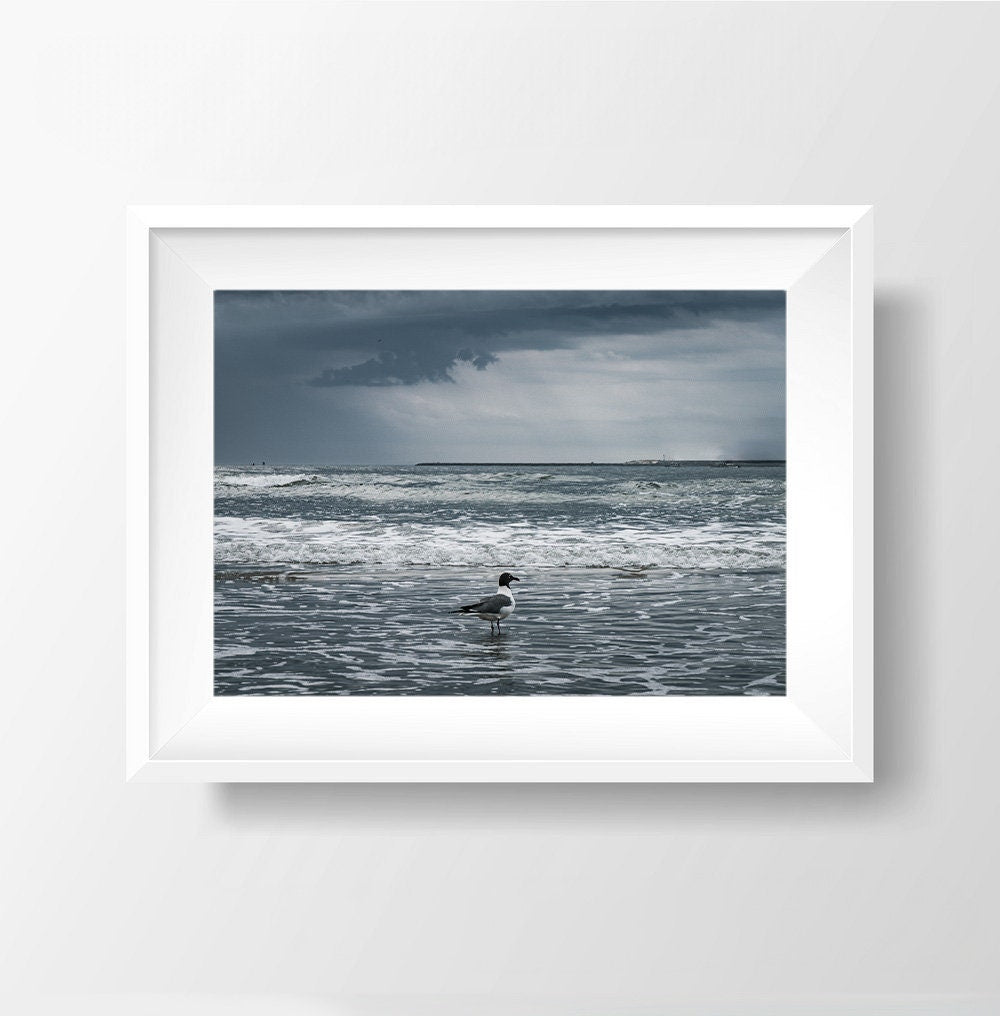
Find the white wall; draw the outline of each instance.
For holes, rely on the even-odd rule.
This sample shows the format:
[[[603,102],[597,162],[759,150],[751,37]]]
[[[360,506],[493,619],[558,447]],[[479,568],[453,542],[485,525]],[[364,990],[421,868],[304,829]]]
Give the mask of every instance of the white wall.
[[[999,86],[997,5],[668,6],[97,3],[9,7],[0,44],[4,126],[2,441],[5,648],[0,711],[4,820],[0,849],[0,985],[20,998],[11,1011],[255,1013],[997,1012],[997,731],[1000,702],[996,640],[998,473]],[[877,207],[878,778],[869,786],[380,787],[123,785],[122,748],[124,204],[125,203],[610,203],[873,202]]]

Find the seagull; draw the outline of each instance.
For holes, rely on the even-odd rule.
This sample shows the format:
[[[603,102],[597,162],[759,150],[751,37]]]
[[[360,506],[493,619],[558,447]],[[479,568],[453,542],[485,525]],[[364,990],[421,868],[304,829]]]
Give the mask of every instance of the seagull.
[[[449,613],[475,614],[482,619],[490,621],[492,635],[494,623],[496,626],[496,633],[500,634],[500,620],[508,617],[515,610],[515,602],[513,594],[510,588],[510,583],[521,581],[516,577],[505,571],[499,578],[497,593],[483,598],[477,602],[459,608]]]

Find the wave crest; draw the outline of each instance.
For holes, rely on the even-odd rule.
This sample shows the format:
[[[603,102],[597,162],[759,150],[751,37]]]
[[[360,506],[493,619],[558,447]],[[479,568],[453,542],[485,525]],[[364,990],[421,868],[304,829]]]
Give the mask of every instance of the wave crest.
[[[618,523],[594,529],[569,526],[539,528],[523,523],[480,525],[437,525],[421,523],[387,523],[218,517],[215,521],[215,552],[217,565],[257,566],[364,565],[392,568],[419,566],[492,567],[499,558],[517,562],[519,568],[583,567],[632,569],[662,567],[689,570],[747,570],[784,568],[785,559],[785,526],[774,522],[751,531],[721,524],[674,528],[659,532]]]
[[[323,477],[316,474],[261,474],[247,473],[216,477],[216,483],[224,487],[264,490],[274,488],[285,488],[323,483]]]
[[[246,499],[249,506],[259,499],[300,498],[321,502],[391,505],[402,503],[424,506],[444,504],[511,505],[556,505],[571,504],[699,506],[725,503],[729,509],[783,502],[784,480],[761,478],[748,483],[713,476],[710,487],[702,480],[670,481],[618,476],[608,477],[587,474],[570,476],[536,473],[515,475],[502,472],[415,475],[409,474],[338,473],[269,473],[235,472],[216,475],[216,496],[232,500]]]

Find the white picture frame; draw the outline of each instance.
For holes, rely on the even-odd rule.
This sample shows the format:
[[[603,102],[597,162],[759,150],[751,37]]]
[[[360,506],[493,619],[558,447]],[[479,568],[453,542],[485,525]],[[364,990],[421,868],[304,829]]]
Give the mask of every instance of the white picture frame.
[[[873,316],[872,211],[869,206],[709,206],[247,207],[131,207],[127,213],[127,511],[126,778],[146,781],[871,782],[873,768]],[[212,678],[212,338],[214,289],[615,289],[781,289],[787,291],[788,648],[785,697],[214,697]]]

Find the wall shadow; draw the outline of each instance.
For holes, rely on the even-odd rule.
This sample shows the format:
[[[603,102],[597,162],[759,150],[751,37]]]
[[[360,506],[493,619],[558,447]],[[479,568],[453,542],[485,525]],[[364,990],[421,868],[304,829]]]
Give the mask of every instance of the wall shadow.
[[[804,784],[370,784],[224,784],[212,786],[215,804],[226,821],[253,826],[321,827],[346,832],[469,829],[580,831],[632,835],[646,831],[712,828],[767,823],[786,829],[891,822],[918,797],[926,765],[920,750],[928,724],[926,659],[932,619],[927,591],[934,581],[926,551],[932,474],[927,462],[933,400],[932,332],[934,303],[926,289],[882,288],[875,298],[875,624],[876,782],[872,785]]]

